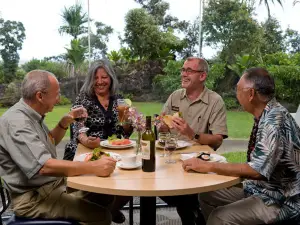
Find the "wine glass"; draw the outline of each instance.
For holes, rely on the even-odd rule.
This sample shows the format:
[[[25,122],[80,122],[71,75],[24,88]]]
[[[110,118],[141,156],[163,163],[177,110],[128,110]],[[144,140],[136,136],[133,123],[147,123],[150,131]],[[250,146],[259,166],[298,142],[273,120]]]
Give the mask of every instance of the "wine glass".
[[[172,159],[173,150],[174,151],[175,151],[177,147],[177,135],[173,134],[169,134],[166,139],[165,142],[165,150],[168,154],[169,157],[168,158],[165,162],[168,164],[172,164],[176,163],[176,160]]]
[[[162,148],[163,146],[163,153],[159,155],[162,157],[165,157],[166,155],[165,148],[165,144],[167,137],[171,134],[168,132],[159,132],[158,137],[158,146],[159,144]]]
[[[83,116],[79,117],[73,119],[78,122],[79,128],[79,133],[85,133],[90,129],[87,127],[85,127],[85,123],[87,118],[84,116],[83,115],[83,109],[82,111],[82,115]],[[75,105],[70,109],[84,108],[83,105]]]

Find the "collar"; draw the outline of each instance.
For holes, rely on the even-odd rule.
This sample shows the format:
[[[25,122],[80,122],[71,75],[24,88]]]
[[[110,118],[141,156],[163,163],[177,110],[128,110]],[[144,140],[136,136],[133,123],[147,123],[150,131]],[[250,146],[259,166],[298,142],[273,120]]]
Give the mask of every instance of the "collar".
[[[43,122],[43,121],[45,117],[45,115],[41,116],[43,115],[41,115],[28,105],[23,99],[22,97],[19,102],[23,107],[23,108],[28,115],[33,119],[40,122],[40,123]]]
[[[200,101],[200,100],[206,104],[208,104],[209,101],[208,90],[206,86],[204,86],[204,88],[202,92],[193,102],[195,102]],[[186,94],[186,89],[182,89],[181,95],[180,98],[182,99],[187,98],[188,100],[188,98]]]

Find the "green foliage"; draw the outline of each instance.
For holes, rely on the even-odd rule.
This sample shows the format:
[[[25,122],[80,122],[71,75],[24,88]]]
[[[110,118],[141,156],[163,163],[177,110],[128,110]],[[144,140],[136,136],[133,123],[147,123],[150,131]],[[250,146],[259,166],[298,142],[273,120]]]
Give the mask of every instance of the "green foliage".
[[[78,70],[84,61],[85,59],[85,54],[87,50],[86,47],[82,46],[80,40],[77,40],[75,39],[71,41],[71,48],[66,48],[67,52],[66,56],[69,61],[74,65],[76,71],[77,70]]]
[[[246,69],[256,66],[258,63],[258,61],[256,57],[252,55],[246,54],[241,56],[240,55],[236,55],[235,60],[236,58],[236,63],[230,64],[232,65],[227,65],[228,68],[234,71],[237,75],[241,76]]]
[[[68,8],[65,7],[63,11],[61,16],[63,20],[64,25],[59,27],[59,33],[61,34],[65,33],[71,35],[75,40],[80,35],[87,32],[87,27],[83,25],[88,22],[88,18],[87,13],[84,13],[83,10],[82,6],[80,4],[76,4]]]
[[[253,7],[244,2],[228,0],[223,0],[219,1],[209,1],[204,12],[203,19],[203,30],[206,44],[210,46],[221,47],[221,59],[225,61],[231,61],[237,53],[238,54],[252,52],[254,48],[259,48],[261,44],[262,31],[257,21],[252,18],[253,11]]]
[[[240,108],[240,106],[236,98],[234,97],[225,97],[223,98],[226,108],[226,110],[235,110]]]
[[[19,57],[18,50],[22,50],[22,45],[25,38],[25,29],[22,23],[21,22],[11,21],[10,20],[4,21],[1,17],[0,20],[0,54],[2,58],[3,62],[2,66],[4,75],[2,78],[5,83],[8,83],[15,79],[19,61]]]
[[[277,19],[273,17],[269,17],[266,22],[265,21],[262,25],[263,33],[263,43],[260,50],[261,54],[269,54],[281,51],[284,51],[284,41],[283,32],[280,25],[278,20]]]
[[[291,53],[295,53],[300,52],[300,33],[298,31],[287,28],[285,32],[284,39],[285,37],[285,42],[287,50]]]
[[[95,22],[96,29],[96,33],[91,33],[90,36],[91,56],[92,59],[96,60],[100,58],[103,58],[107,53],[107,44],[109,40],[109,36],[113,33],[113,28],[110,26],[108,26],[101,22]],[[80,39],[83,46],[87,48],[88,48],[88,36],[85,36]]]
[[[225,73],[225,63],[220,62],[216,62],[211,65],[210,66],[209,72],[207,78],[205,85],[210,89],[215,90],[216,83],[218,80],[223,78]]]
[[[166,29],[165,31],[161,31],[159,26],[155,18],[144,9],[131,9],[127,14],[125,18],[126,25],[125,28],[124,39],[121,41],[126,43],[131,50],[132,54],[132,57],[137,57],[140,59],[156,59],[169,60],[174,58],[175,52],[180,52],[184,46],[184,42],[174,35],[174,30],[170,28]]]
[[[0,100],[0,105],[3,107],[7,107],[11,106],[17,102],[18,102],[21,96],[20,85],[21,84],[16,82],[12,82],[6,87],[4,95]]]
[[[157,99],[165,101],[172,92],[181,87],[181,81],[180,70],[183,64],[183,61],[177,61],[169,60],[166,66],[163,70],[165,74],[163,75],[158,75],[154,77],[153,82],[153,87],[154,91],[153,92],[157,94]]]
[[[60,98],[60,100],[58,104],[56,105],[70,105],[72,103],[70,99],[69,99],[63,95],[61,95]]]
[[[117,51],[114,50],[109,53],[107,55],[110,61],[114,61],[112,62],[116,63],[121,60],[122,55]]]
[[[33,59],[29,61],[22,65],[22,68],[25,72],[26,73],[37,69],[44,70],[48,71],[52,73],[59,79],[65,78],[67,77],[67,73],[65,64],[61,62],[57,62],[45,60],[43,60]]]

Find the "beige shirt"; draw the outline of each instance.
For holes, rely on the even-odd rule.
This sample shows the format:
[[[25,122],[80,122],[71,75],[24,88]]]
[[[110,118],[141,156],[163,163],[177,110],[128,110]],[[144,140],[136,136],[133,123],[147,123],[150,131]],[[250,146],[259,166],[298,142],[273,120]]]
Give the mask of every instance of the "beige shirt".
[[[228,134],[226,120],[226,110],[224,102],[221,96],[205,87],[203,91],[197,99],[193,101],[189,100],[186,94],[186,89],[181,89],[177,90],[170,95],[168,99],[163,108],[162,112],[168,114],[172,114],[176,112],[182,112],[183,118],[193,130],[196,133],[218,134],[223,135],[223,138],[227,138]],[[187,139],[187,137],[180,135],[178,139]]]
[[[47,183],[59,179],[55,177],[42,176],[38,173],[48,159],[57,157],[56,152],[56,148],[54,144],[54,140],[51,135],[47,127],[43,121],[43,117],[30,107],[22,99],[4,113],[0,119],[0,175],[4,180],[9,191],[13,193],[23,193],[30,190],[35,189]]]

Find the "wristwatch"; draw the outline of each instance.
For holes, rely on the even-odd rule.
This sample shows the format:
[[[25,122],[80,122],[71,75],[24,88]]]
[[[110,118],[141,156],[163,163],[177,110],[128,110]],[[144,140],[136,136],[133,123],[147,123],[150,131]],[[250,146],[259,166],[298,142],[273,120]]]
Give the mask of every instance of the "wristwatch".
[[[196,133],[195,134],[193,138],[194,141],[199,141],[200,135]]]

